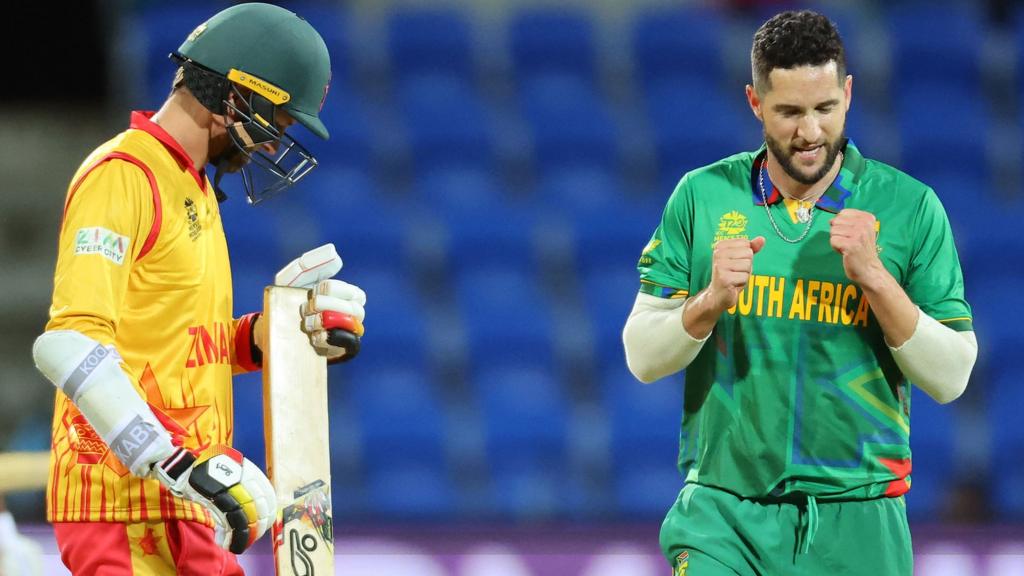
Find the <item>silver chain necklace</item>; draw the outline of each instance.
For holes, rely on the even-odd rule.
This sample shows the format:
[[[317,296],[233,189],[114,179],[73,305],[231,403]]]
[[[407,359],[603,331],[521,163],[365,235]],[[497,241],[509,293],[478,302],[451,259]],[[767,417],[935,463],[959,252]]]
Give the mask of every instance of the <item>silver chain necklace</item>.
[[[798,210],[798,219],[802,222],[807,222],[803,231],[796,239],[786,237],[777,224],[773,216],[768,203],[763,181],[763,177],[764,173],[767,169],[767,157],[765,157],[760,168],[758,181],[759,189],[765,209],[771,224],[777,235],[784,241],[788,243],[795,244],[801,242],[808,234],[812,226],[815,213],[813,209],[813,202],[811,210],[806,210],[801,206]]]

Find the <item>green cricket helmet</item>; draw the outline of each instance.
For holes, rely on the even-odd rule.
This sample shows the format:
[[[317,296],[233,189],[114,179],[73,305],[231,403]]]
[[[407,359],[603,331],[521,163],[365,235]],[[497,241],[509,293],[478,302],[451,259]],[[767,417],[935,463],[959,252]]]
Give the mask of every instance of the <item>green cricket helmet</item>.
[[[328,139],[328,131],[318,116],[327,94],[331,77],[329,52],[322,38],[308,22],[287,9],[265,3],[246,3],[227,8],[197,27],[171,57],[182,66],[184,83],[202,104],[216,114],[224,114],[231,110],[236,120],[228,125],[228,131],[238,151],[264,170],[256,172],[247,164],[241,170],[249,202],[255,203],[292,185],[317,165],[315,158],[274,123],[275,113],[279,107],[320,138]],[[273,155],[264,154],[263,145],[278,143]],[[227,96],[233,90],[242,105],[232,104]],[[223,174],[219,164],[215,185]]]

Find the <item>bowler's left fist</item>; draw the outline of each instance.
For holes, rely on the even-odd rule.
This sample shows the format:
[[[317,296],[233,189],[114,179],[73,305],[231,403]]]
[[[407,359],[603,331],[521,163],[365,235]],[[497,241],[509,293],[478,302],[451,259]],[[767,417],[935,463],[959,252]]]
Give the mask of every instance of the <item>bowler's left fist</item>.
[[[884,269],[879,258],[876,244],[877,232],[877,221],[874,215],[868,212],[854,209],[843,209],[830,221],[830,243],[832,248],[842,256],[845,273],[853,281],[860,284],[869,279],[872,274]]]

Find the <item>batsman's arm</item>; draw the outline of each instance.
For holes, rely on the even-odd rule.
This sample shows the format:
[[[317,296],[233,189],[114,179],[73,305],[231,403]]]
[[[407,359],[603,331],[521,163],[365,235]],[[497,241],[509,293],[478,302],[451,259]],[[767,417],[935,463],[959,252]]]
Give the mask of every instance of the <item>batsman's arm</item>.
[[[236,451],[220,446],[198,456],[181,446],[181,439],[174,439],[163,423],[139,394],[122,368],[118,351],[111,345],[105,345],[75,330],[52,330],[38,337],[32,349],[37,369],[71,400],[119,460],[136,476],[153,478],[163,483],[175,494],[196,501],[208,509],[216,519],[220,544],[235,553],[241,553],[269,528],[276,515],[276,499],[268,480],[258,468]]]

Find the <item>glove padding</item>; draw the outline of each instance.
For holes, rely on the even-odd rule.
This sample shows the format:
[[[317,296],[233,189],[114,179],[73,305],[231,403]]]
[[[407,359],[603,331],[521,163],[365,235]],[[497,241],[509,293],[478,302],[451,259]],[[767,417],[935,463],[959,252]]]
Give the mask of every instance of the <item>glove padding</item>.
[[[364,329],[362,322],[365,317],[366,296],[364,291],[356,286],[337,279],[327,279],[316,284],[310,291],[310,297],[301,307],[303,331],[309,335],[311,343],[317,351],[331,362],[338,362],[351,360],[358,354]]]
[[[342,267],[343,263],[333,244],[329,243],[304,253],[277,272],[275,276],[274,285],[281,286],[302,287],[307,288],[315,285],[320,281],[332,277],[339,272]]]
[[[217,445],[198,457],[188,449],[180,448],[169,457],[153,467],[152,476],[161,482],[174,494],[198,503],[211,512],[216,524],[215,537],[219,545],[234,554],[241,554],[270,528],[277,516],[277,505],[275,493],[268,479],[258,467],[236,450],[225,445]]]

